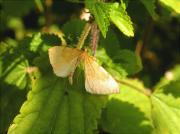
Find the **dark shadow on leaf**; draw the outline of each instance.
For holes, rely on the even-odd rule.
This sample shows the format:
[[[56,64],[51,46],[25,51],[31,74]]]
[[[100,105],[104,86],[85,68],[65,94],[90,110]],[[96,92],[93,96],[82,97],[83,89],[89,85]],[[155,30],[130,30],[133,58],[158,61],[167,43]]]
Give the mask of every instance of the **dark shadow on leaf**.
[[[179,91],[180,87],[180,80],[175,80],[177,81],[173,81],[171,82],[167,85],[163,87],[163,92],[166,94],[171,94],[175,97],[178,98],[176,97],[180,97],[180,89]]]
[[[2,65],[2,71],[3,73],[1,77],[3,80],[17,65],[18,67],[18,63],[19,65],[24,59],[25,58],[20,58],[20,56],[14,57],[14,55],[9,55],[8,60],[6,56],[5,56],[1,59],[4,61]],[[9,69],[8,67],[12,64],[13,62],[13,64]],[[18,60],[14,59],[16,58],[19,57],[19,59]],[[17,60],[16,61],[16,62],[13,61]],[[8,71],[7,69],[8,68]]]
[[[102,116],[101,125],[104,132],[107,132],[115,134],[150,134],[152,131],[152,127],[149,123],[150,121],[145,116],[143,112],[142,112],[137,108],[133,105],[127,102],[125,102],[115,99],[113,99],[108,102],[107,106],[104,110]]]
[[[15,86],[9,85],[4,82],[1,79],[0,84],[0,116],[0,132],[1,134],[5,134],[7,132],[8,128],[12,122],[14,118],[19,112],[19,110],[23,102],[25,101],[27,92],[26,90],[20,90]]]
[[[52,46],[55,45],[60,45],[61,44],[61,40],[57,35],[53,34],[42,34],[41,38],[45,44]]]

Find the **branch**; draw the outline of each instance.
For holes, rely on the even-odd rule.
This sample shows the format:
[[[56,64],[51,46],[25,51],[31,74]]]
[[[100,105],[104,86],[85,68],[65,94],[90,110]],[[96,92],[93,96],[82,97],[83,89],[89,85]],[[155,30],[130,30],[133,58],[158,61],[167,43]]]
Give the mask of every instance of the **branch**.
[[[93,53],[93,55],[95,55],[98,44],[99,38],[99,30],[97,24],[94,22],[91,27],[91,41],[90,45],[92,49]]]
[[[82,33],[79,39],[79,41],[77,45],[77,48],[80,49],[81,49],[84,44],[85,41],[88,35],[91,28],[91,24],[87,23],[86,24]]]
[[[139,92],[144,94],[145,95],[149,97],[149,95],[150,97],[152,93],[150,89],[141,88],[134,85],[125,80],[116,80],[117,82],[125,85],[134,89]]]
[[[151,17],[147,24],[143,33],[143,35],[142,39],[141,39],[137,42],[136,49],[136,53],[139,55],[144,56],[142,55],[146,52],[147,48],[148,41],[153,28],[154,23]]]

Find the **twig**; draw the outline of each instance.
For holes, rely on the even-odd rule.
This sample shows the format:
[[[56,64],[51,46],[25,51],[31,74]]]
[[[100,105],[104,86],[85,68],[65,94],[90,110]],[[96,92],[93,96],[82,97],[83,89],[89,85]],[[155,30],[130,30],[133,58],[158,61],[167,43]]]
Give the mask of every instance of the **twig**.
[[[77,45],[77,48],[80,49],[81,49],[84,44],[85,41],[88,35],[91,28],[91,24],[87,23],[86,24],[82,33],[79,39],[79,41]]]
[[[52,13],[51,8],[53,1],[51,0],[45,0],[46,9],[45,13],[46,25],[47,28],[51,25],[52,21]]]
[[[39,11],[42,13],[44,12],[44,8],[42,4],[41,0],[35,0],[35,3]]]
[[[148,22],[144,31],[142,39],[137,42],[136,51],[137,54],[143,56],[143,55],[145,52],[147,48],[148,40],[152,31],[154,22],[153,21],[151,17],[150,20]]]
[[[132,88],[141,93],[142,93],[147,96],[150,96],[152,93],[150,89],[144,89],[136,86],[124,80],[115,80],[120,83],[128,86]]]
[[[91,31],[91,44],[90,45],[92,49],[93,53],[93,55],[95,55],[98,44],[99,38],[99,30],[97,25],[95,22],[92,24]]]

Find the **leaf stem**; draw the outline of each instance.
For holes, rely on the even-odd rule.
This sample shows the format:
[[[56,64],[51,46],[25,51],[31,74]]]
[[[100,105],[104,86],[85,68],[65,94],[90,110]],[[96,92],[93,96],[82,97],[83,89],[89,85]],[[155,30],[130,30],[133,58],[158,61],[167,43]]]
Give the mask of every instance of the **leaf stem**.
[[[79,39],[79,41],[77,45],[77,48],[80,49],[82,48],[87,37],[91,28],[91,24],[90,23],[86,23],[86,24],[82,33]]]
[[[149,97],[149,95],[150,97],[152,93],[150,89],[142,88],[136,86],[130,83],[125,80],[117,80],[117,82],[123,84],[132,88],[139,92],[144,94],[145,95]]]
[[[154,22],[151,17],[148,21],[148,22],[143,33],[143,35],[142,39],[141,39],[137,42],[136,49],[136,53],[142,57],[143,57],[147,50],[148,41],[152,32],[154,24]]]
[[[45,13],[45,23],[46,23],[45,25],[48,29],[50,27],[53,21],[52,10],[52,8],[53,0],[45,0],[45,6],[46,4]]]

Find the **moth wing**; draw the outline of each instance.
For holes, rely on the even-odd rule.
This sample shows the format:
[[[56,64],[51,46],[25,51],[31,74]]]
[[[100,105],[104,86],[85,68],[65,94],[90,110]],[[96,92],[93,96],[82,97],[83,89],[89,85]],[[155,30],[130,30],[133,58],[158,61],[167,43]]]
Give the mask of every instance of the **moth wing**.
[[[93,94],[107,94],[118,93],[119,91],[119,85],[117,83],[109,73],[102,67],[96,62],[94,58],[87,55],[84,59],[85,63],[85,87],[87,91]]]
[[[72,72],[74,72],[75,69],[77,65],[79,55],[82,53],[80,50],[74,48],[70,48],[63,46],[55,46],[53,47],[48,50],[50,62],[53,68],[54,73],[58,76],[61,77],[65,77],[69,76]]]

